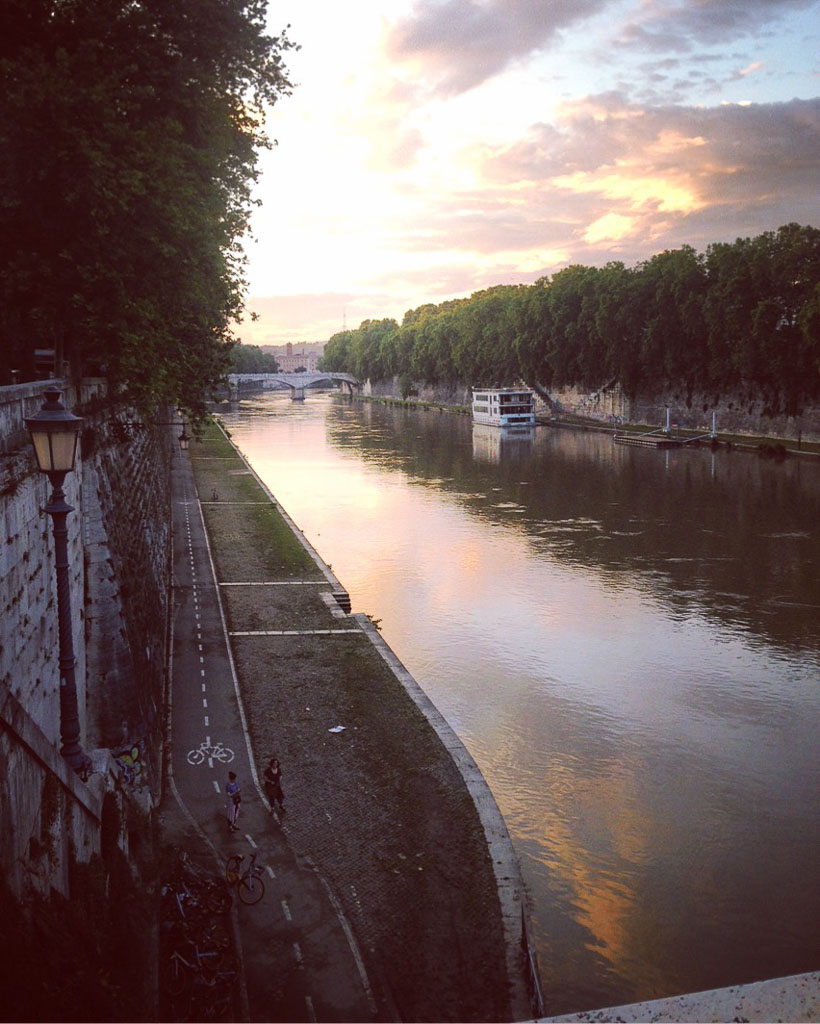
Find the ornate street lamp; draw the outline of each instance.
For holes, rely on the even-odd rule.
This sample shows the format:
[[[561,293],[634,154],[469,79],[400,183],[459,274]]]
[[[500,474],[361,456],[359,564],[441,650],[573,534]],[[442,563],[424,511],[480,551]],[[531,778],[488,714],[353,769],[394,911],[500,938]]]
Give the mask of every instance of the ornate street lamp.
[[[52,493],[45,511],[52,516],[55,548],[58,607],[60,686],[61,753],[75,771],[82,773],[88,770],[90,760],[81,747],[72,629],[66,516],[75,509],[66,502],[62,487],[66,474],[74,469],[78,436],[83,420],[67,411],[60,400],[61,390],[51,386],[44,393],[45,402],[37,414],[26,419],[40,470],[48,476],[52,486]]]
[[[181,450],[185,451],[189,449],[189,443],[190,439],[186,433],[184,423],[183,425],[182,432],[179,436],[179,442]]]

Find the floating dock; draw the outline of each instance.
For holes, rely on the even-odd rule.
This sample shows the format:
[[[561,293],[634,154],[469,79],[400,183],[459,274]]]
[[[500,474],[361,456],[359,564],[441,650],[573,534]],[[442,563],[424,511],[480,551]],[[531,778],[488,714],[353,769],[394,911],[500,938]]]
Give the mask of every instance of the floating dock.
[[[683,442],[677,439],[669,437],[663,434],[642,433],[627,433],[617,434],[613,435],[615,443],[650,448],[672,448],[681,447]]]

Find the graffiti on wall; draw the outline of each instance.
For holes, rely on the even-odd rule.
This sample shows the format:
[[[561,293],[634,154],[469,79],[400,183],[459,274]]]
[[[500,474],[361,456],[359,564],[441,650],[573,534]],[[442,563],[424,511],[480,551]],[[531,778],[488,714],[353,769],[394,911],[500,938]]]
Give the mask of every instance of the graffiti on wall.
[[[121,780],[128,785],[137,787],[147,783],[147,768],[142,756],[139,744],[134,744],[128,749],[114,755],[115,761],[120,771]]]

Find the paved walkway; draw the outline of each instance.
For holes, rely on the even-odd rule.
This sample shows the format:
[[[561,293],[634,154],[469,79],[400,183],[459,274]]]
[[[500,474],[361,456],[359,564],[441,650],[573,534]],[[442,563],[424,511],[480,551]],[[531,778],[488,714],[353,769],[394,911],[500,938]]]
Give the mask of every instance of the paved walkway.
[[[243,716],[201,513],[188,456],[174,456],[172,483],[174,545],[173,566],[174,608],[172,628],[171,698],[166,791],[161,810],[164,840],[180,844],[205,866],[219,871],[230,853],[257,853],[258,863],[264,866],[265,898],[251,908],[235,901],[234,909],[243,974],[239,991],[239,1019],[258,1021],[367,1021],[377,1018],[378,1011],[355,940],[326,880],[312,867],[301,863],[291,850],[280,821],[269,813],[261,792],[255,787],[247,728]],[[236,772],[243,793],[238,832],[229,832],[224,789],[229,769]]]

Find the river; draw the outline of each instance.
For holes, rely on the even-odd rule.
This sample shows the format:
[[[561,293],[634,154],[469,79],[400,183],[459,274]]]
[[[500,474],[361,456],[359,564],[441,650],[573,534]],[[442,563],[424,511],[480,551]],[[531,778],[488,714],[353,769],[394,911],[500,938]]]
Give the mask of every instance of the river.
[[[539,427],[517,440],[453,414],[351,402],[331,395],[312,395],[302,404],[272,392],[219,410],[233,439],[351,594],[353,609],[378,619],[382,634],[464,742],[486,777],[513,837],[532,902],[532,918],[547,1013],[559,1014],[818,969],[818,752],[820,464],[793,459],[778,463],[735,451],[633,449],[615,445],[607,434]]]

